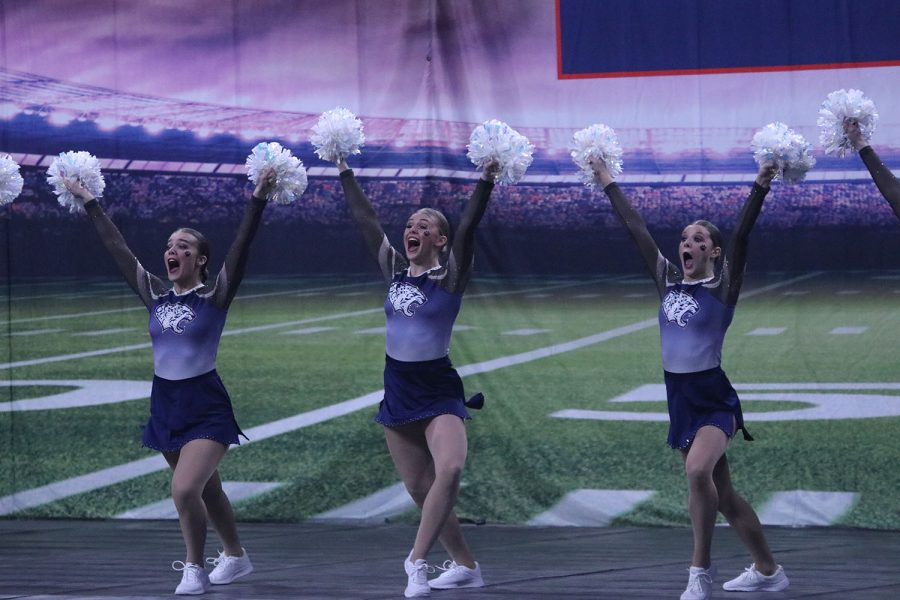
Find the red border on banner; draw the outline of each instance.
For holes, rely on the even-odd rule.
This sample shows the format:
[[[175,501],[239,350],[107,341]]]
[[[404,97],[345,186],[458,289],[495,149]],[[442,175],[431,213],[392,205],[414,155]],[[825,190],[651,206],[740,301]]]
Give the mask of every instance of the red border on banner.
[[[561,0],[555,0],[557,65],[557,79],[562,80],[629,77],[666,76],[696,75],[734,73],[798,71],[855,68],[900,66],[900,60],[860,62],[826,63],[820,64],[790,65],[750,67],[726,67],[702,69],[682,69],[639,71],[625,71],[569,74],[563,73],[560,6]]]

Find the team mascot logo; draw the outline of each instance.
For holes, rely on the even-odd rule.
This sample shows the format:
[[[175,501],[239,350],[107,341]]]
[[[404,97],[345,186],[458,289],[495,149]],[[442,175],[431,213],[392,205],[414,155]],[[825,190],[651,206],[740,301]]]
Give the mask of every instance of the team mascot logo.
[[[389,298],[395,312],[402,311],[405,316],[412,317],[417,308],[427,302],[427,298],[420,289],[413,285],[407,283],[395,282],[390,286],[389,293]]]
[[[191,321],[195,318],[195,314],[190,307],[180,303],[165,303],[157,306],[155,310],[155,315],[161,325],[164,333],[167,329],[171,329],[177,334],[183,333],[185,324]]]
[[[663,310],[668,322],[673,322],[682,328],[686,327],[689,319],[699,311],[699,304],[691,295],[679,290],[673,290],[666,295],[663,301]]]

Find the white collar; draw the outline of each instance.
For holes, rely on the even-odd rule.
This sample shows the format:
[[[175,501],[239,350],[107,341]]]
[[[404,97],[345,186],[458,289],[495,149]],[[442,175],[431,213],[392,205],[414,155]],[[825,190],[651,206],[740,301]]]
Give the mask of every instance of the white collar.
[[[204,283],[201,282],[194,287],[181,293],[177,292],[174,287],[171,290],[174,295],[180,297],[186,296],[192,292],[197,290],[203,287]]]

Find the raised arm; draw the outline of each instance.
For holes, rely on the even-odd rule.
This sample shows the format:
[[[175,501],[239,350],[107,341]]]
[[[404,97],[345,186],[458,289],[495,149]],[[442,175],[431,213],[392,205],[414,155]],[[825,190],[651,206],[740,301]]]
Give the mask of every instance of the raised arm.
[[[340,179],[345,198],[352,216],[359,226],[362,232],[366,246],[371,254],[378,262],[382,270],[385,279],[389,281],[393,275],[394,263],[398,256],[389,243],[383,229],[371,204],[345,160],[341,159],[337,164],[340,174]]]
[[[65,186],[73,195],[81,201],[87,214],[94,226],[101,241],[111,256],[130,287],[136,292],[148,308],[152,305],[152,299],[149,292],[149,282],[146,281],[147,275],[140,263],[127,244],[120,231],[105,213],[96,198],[75,179],[65,179]]]
[[[243,278],[249,254],[249,248],[258,229],[268,196],[277,180],[273,169],[267,169],[260,174],[256,187],[248,203],[234,239],[226,255],[222,268],[217,277],[213,302],[226,310],[232,301]]]
[[[858,151],[860,156],[870,173],[876,185],[893,210],[896,216],[900,219],[900,183],[890,170],[883,163],[874,149],[865,142],[859,127],[858,122],[854,119],[847,119],[844,123],[844,130],[854,147]]]
[[[486,210],[494,184],[496,174],[499,167],[498,163],[492,162],[485,166],[483,173],[465,207],[458,226],[451,249],[451,259],[454,264],[448,265],[453,280],[451,284],[452,291],[462,291],[465,287],[471,274],[474,256],[475,232]]]
[[[599,159],[591,162],[596,178],[601,184],[619,218],[635,241],[646,265],[658,286],[665,283],[661,280],[665,276],[660,267],[660,253],[657,245],[648,230],[645,222],[636,209],[632,206],[611,175],[605,163]]]
[[[726,303],[732,305],[736,303],[742,285],[744,272],[746,265],[749,236],[762,208],[763,201],[769,190],[770,183],[777,173],[777,166],[773,163],[764,163],[760,168],[751,191],[742,208],[736,225],[724,263],[723,284],[720,289]]]

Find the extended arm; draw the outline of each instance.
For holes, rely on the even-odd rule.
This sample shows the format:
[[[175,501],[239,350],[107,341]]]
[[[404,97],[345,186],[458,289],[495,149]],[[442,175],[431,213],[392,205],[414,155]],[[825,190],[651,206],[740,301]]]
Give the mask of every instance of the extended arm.
[[[763,201],[768,192],[771,181],[777,173],[777,166],[773,163],[764,163],[760,168],[752,189],[742,208],[730,243],[731,247],[727,254],[724,268],[728,271],[724,274],[722,290],[726,304],[732,305],[736,303],[743,280],[743,276],[746,265],[749,236],[762,208]]]
[[[494,184],[495,177],[498,167],[497,163],[489,163],[485,168],[474,190],[465,207],[452,245],[451,252],[455,265],[456,270],[454,290],[461,291],[465,286],[471,273],[473,261],[476,229],[486,210]]]
[[[341,159],[337,164],[340,174],[340,178],[346,201],[353,217],[361,229],[366,246],[371,254],[378,261],[387,280],[392,278],[395,253],[388,243],[383,229],[371,204],[345,160]],[[382,254],[387,251],[387,255]]]
[[[227,309],[235,295],[244,275],[250,246],[258,229],[268,196],[277,181],[273,169],[267,169],[258,178],[256,187],[248,204],[234,240],[226,255],[222,269],[219,274],[216,284],[216,302],[222,307]]]
[[[866,143],[859,128],[858,122],[852,118],[844,121],[844,129],[847,136],[860,156],[870,173],[876,185],[893,210],[896,216],[900,219],[900,183],[890,170],[883,163],[874,149]]]
[[[665,274],[659,272],[659,261],[660,253],[657,245],[648,230],[645,222],[639,213],[630,203],[609,172],[608,168],[603,161],[596,160],[591,163],[597,180],[602,186],[619,218],[634,240],[647,267],[657,284],[661,286],[661,279]]]
[[[68,190],[83,203],[84,208],[104,246],[111,256],[131,288],[138,294],[145,305],[149,307],[152,303],[148,291],[141,280],[143,269],[116,226],[105,213],[96,198],[81,185],[77,180],[69,179],[64,182]]]

